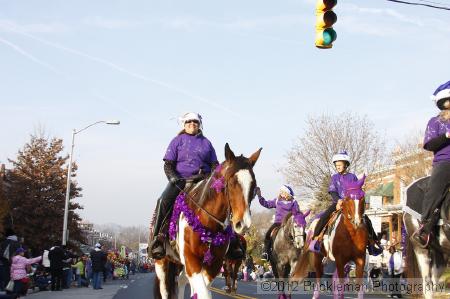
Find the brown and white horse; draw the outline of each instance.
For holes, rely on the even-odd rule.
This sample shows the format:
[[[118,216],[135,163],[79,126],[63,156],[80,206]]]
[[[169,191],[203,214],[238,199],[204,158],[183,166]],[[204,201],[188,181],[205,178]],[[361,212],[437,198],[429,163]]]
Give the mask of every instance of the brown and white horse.
[[[250,207],[256,185],[256,181],[253,169],[262,149],[260,149],[247,158],[242,155],[237,157],[226,143],[225,148],[225,162],[221,163],[220,171],[213,172],[210,177],[199,183],[186,194],[186,200],[189,207],[200,221],[203,227],[214,233],[222,232],[231,220],[232,228],[236,233],[241,234],[248,230],[251,224]],[[155,298],[173,298],[178,292],[178,298],[184,298],[184,289],[186,284],[190,283],[191,298],[207,299],[212,297],[208,287],[220,271],[229,244],[228,240],[225,244],[210,247],[202,241],[200,236],[188,223],[185,213],[180,213],[178,220],[178,228],[174,244],[172,247],[166,243],[166,257],[156,261],[155,269],[157,276],[155,286]],[[218,180],[222,180],[225,188],[216,191],[210,188]],[[209,248],[213,256],[212,263],[204,263],[205,255]]]
[[[314,253],[310,251],[306,251],[301,257],[293,274],[292,280],[301,280],[305,278],[311,263],[313,263],[316,273],[316,286],[320,285],[320,280],[323,274],[323,266],[322,261],[325,256],[336,262],[337,276],[338,280],[336,285],[344,282],[344,268],[347,263],[351,261],[355,262],[357,282],[361,287],[362,283],[366,254],[366,247],[368,243],[368,232],[363,220],[365,205],[364,193],[362,187],[366,178],[364,177],[358,181],[344,184],[345,196],[341,212],[336,221],[333,229],[330,235],[325,235],[323,241],[323,245],[321,249],[321,253]],[[337,287],[333,290],[341,290],[338,294],[334,293],[335,297],[344,298],[341,287]],[[311,223],[310,231],[313,232],[318,219]],[[315,289],[313,298],[319,298],[319,291]],[[304,248],[308,248],[311,240],[310,237]],[[357,298],[363,298],[362,288]],[[311,233],[307,234],[311,237]]]

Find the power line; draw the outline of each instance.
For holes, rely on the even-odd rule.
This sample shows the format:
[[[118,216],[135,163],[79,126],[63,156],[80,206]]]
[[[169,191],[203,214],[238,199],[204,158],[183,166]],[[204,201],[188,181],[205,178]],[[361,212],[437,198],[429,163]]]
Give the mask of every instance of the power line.
[[[386,0],[386,1],[398,3],[403,4],[419,6],[424,6],[426,7],[450,11],[450,7],[444,6],[439,6],[431,4],[423,3],[411,2],[399,0]]]
[[[449,5],[450,5],[450,3],[448,2],[439,2],[424,0],[417,0],[415,1],[423,2],[431,4],[444,5],[444,6]]]

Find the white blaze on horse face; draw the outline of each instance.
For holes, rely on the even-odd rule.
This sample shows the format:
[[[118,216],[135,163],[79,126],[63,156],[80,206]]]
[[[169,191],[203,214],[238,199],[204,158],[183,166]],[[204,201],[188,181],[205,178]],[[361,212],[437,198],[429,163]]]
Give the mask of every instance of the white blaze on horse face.
[[[355,223],[354,223],[357,227],[359,226],[361,222],[361,218],[359,212],[359,210],[360,200],[353,200],[355,208],[354,214],[355,212],[355,217],[354,219]]]
[[[294,220],[293,228],[294,226],[294,244],[296,248],[300,248],[303,247],[304,243],[304,229],[302,226],[298,226]]]
[[[249,207],[248,203],[249,203],[250,190],[253,180],[249,170],[245,169],[241,169],[235,174],[241,186],[243,194],[244,200],[244,213],[243,217],[241,221],[242,223],[238,228],[234,227],[235,230],[238,234],[244,231],[249,228],[250,228],[251,224],[251,219]],[[237,225],[233,224],[233,226]]]

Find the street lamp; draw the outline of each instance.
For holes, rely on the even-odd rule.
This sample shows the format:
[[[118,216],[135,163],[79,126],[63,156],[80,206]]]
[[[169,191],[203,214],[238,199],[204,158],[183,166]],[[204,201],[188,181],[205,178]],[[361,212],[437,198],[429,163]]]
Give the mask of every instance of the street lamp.
[[[91,124],[80,130],[73,129],[72,134],[72,138],[71,151],[69,159],[69,164],[67,174],[66,196],[65,200],[64,221],[63,226],[62,245],[66,245],[67,239],[68,239],[67,235],[68,215],[69,206],[70,192],[70,185],[71,181],[70,180],[71,176],[72,164],[74,144],[75,135],[97,124],[104,123],[104,124],[113,125],[119,125],[120,121],[116,120],[112,120],[110,121],[98,121]]]

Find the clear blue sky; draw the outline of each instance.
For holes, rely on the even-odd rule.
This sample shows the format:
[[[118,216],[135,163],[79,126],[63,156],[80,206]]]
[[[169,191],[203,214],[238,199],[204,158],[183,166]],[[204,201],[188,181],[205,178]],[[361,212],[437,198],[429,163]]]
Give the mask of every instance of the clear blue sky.
[[[48,134],[63,138],[68,148],[72,129],[103,119],[121,119],[120,127],[95,126],[77,136],[74,158],[79,165],[78,179],[85,195],[80,201],[86,208],[81,214],[88,220],[98,223],[147,224],[157,198],[167,182],[162,169],[162,157],[166,147],[179,129],[176,117],[186,111],[199,111],[204,117],[205,134],[213,143],[222,161],[224,143],[228,141],[236,153],[249,154],[260,147],[264,149],[255,170],[259,185],[268,197],[273,196],[284,178],[276,171],[284,162],[284,156],[298,135],[303,134],[305,117],[324,112],[352,111],[369,115],[378,131],[392,140],[401,138],[415,128],[424,128],[428,118],[437,112],[428,97],[439,84],[449,80],[450,12],[400,5],[384,1],[340,1],[336,9],[338,38],[332,50],[319,50],[314,47],[315,0],[255,1],[174,1],[110,1],[49,1],[0,0],[0,101],[2,126],[0,132],[0,162],[13,158],[37,126],[45,127]]]

